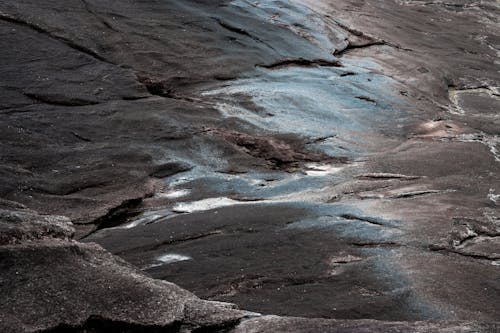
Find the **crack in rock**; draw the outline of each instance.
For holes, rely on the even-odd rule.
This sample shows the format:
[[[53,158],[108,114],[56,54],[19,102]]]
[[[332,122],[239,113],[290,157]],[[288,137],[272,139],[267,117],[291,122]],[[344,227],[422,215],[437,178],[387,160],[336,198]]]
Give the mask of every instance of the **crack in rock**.
[[[419,191],[414,191],[396,194],[388,196],[388,198],[393,199],[406,198],[410,198],[424,195],[433,194],[447,193],[453,191],[451,190],[421,190]]]
[[[218,18],[213,18],[221,27],[231,32],[244,36],[248,37],[259,43],[261,43],[273,50],[275,50],[273,46],[264,41],[257,37],[251,34],[247,31],[243,29],[230,24]]]
[[[144,252],[157,250],[165,246],[169,246],[192,241],[203,239],[211,236],[224,234],[222,230],[214,230],[207,232],[193,235],[189,235],[184,237],[178,238],[172,238],[168,240],[160,242],[150,246],[141,246],[127,249],[123,251],[117,252],[114,254],[118,255],[122,255],[128,252],[139,251]]]
[[[469,252],[467,252],[461,249],[445,248],[439,246],[433,245],[430,248],[431,251],[440,252],[444,251],[457,254],[461,256],[473,258],[473,259],[486,260],[490,261],[492,260],[496,260],[500,259],[500,254],[495,253],[491,254],[484,254]]]
[[[383,220],[378,218],[367,217],[363,216],[359,216],[352,214],[341,214],[340,217],[347,220],[359,221],[379,226],[390,228],[397,228],[396,226],[392,225],[386,221]]]
[[[383,180],[391,179],[410,180],[414,180],[422,178],[419,176],[410,176],[401,174],[385,173],[367,173],[356,176],[356,178],[362,179]]]
[[[427,195],[436,194],[440,194],[454,192],[454,190],[417,190],[415,191],[404,192],[400,193],[388,194],[373,192],[358,193],[357,196],[362,199],[404,199],[417,197]]]
[[[130,218],[137,215],[139,213],[133,211],[133,208],[138,208],[143,201],[144,198],[152,194],[148,194],[142,197],[129,199],[124,201],[120,204],[111,209],[104,215],[98,218],[89,224],[93,224],[97,227],[93,231],[87,234],[81,238],[82,240],[93,234],[98,231],[103,229],[115,227],[124,223]]]
[[[485,221],[462,217],[454,217],[454,224],[457,226],[446,239],[437,244],[433,244],[429,247],[431,251],[445,251],[476,259],[491,260],[495,260],[500,259],[500,253],[496,253],[494,249],[497,245],[487,243],[500,240],[500,231],[496,225],[490,220]],[[489,250],[481,250],[481,245],[486,245]]]
[[[375,46],[390,46],[389,44],[383,41],[373,41],[362,44],[357,44],[349,42],[348,43],[347,45],[344,49],[336,50],[332,53],[337,56],[341,56],[353,50],[358,49],[369,48]]]
[[[405,246],[405,245],[394,242],[352,242],[351,244],[358,247],[401,247]]]
[[[369,97],[365,96],[357,96],[354,98],[358,98],[357,99],[372,103],[377,104],[376,100],[373,99]]]
[[[85,46],[80,45],[69,39],[65,37],[57,35],[50,31],[38,25],[19,18],[14,17],[4,13],[0,11],[0,20],[14,24],[26,27],[43,34],[50,38],[58,41],[63,43],[69,47],[90,57],[96,60],[110,64],[115,65],[115,64],[97,53],[97,52]]]
[[[80,140],[86,142],[92,142],[92,140],[83,136],[82,136],[76,132],[75,131],[71,131],[71,134]]]
[[[334,50],[333,55],[341,56],[350,51],[354,49],[368,48],[375,46],[387,46],[392,47],[399,50],[408,51],[414,51],[411,49],[402,47],[402,46],[369,35],[361,31],[351,27],[335,19],[331,15],[326,15],[326,17],[332,20],[336,25],[350,34],[354,36],[354,40],[347,38],[347,45],[342,49]]]
[[[102,25],[111,30],[118,33],[120,32],[114,28],[110,23],[99,15],[93,10],[91,8],[87,0],[81,0],[82,3],[84,7],[87,12],[95,17]]]
[[[100,103],[98,101],[88,100],[75,97],[69,97],[57,94],[43,94],[35,93],[23,92],[23,95],[36,101],[39,102],[50,105],[72,107],[78,107],[83,106],[96,105]]]
[[[334,139],[338,137],[337,135],[329,135],[327,136],[326,136],[314,138],[306,142],[306,144],[314,144],[327,141],[331,139]]]
[[[292,66],[301,67],[343,67],[342,63],[338,60],[334,60],[318,59],[310,60],[302,58],[296,59],[285,59],[271,64],[263,65],[257,65],[255,66],[270,69],[279,69]]]

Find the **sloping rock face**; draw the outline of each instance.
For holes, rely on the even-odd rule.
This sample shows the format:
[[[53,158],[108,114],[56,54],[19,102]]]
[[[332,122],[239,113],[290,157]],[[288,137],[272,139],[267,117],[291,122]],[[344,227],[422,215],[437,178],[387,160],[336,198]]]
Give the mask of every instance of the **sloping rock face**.
[[[284,28],[272,47],[263,41],[274,38],[269,24],[227,9],[227,1],[195,2],[176,1],[144,3],[130,1],[123,3],[75,0],[70,2],[50,1],[41,5],[35,1],[8,1],[0,4],[0,23],[2,46],[2,120],[1,125],[2,163],[1,177],[3,184],[0,195],[4,198],[24,203],[44,213],[68,215],[76,224],[98,224],[111,215],[116,207],[130,206],[130,199],[140,199],[154,192],[156,180],[150,178],[161,168],[173,175],[179,171],[172,162],[183,161],[197,155],[198,163],[215,167],[216,163],[197,153],[200,149],[215,150],[219,144],[210,144],[210,138],[199,135],[202,126],[223,127],[217,112],[186,93],[193,84],[234,78],[237,74],[253,69],[255,64],[268,64],[278,61],[281,57],[296,58],[308,48],[308,43]],[[251,31],[239,30],[232,26],[246,24]],[[314,56],[333,58],[325,52]],[[312,57],[314,53],[312,49],[306,53]],[[225,150],[233,148],[229,145],[223,145]]]
[[[498,332],[500,293],[500,139],[499,2],[494,0],[412,1],[386,0],[311,1],[247,0],[103,1],[99,0],[1,0],[0,4],[0,332]]]
[[[56,216],[41,216],[27,211],[11,211],[9,215],[2,211],[0,222],[3,231],[7,226],[12,234],[11,239],[0,245],[1,285],[2,301],[0,305],[0,327],[3,332],[91,332],[95,333],[114,332],[290,332],[315,332],[319,331],[338,332],[492,332],[497,326],[491,324],[469,323],[385,323],[374,321],[337,321],[317,319],[286,318],[270,316],[261,317],[256,313],[239,310],[232,304],[202,300],[185,290],[171,283],[150,278],[136,268],[109,253],[96,244],[84,244],[71,240],[72,224],[66,219]],[[44,221],[45,233],[40,233],[40,221]]]
[[[21,211],[2,213],[0,220],[1,230],[9,229],[11,236],[3,236],[5,241],[0,247],[0,257],[2,301],[0,307],[0,325],[2,332],[172,332],[196,330],[201,327],[215,329],[234,324],[240,319],[253,314],[238,310],[232,304],[204,301],[171,283],[150,278],[132,266],[107,252],[96,244],[84,244],[73,241],[68,237],[73,230],[70,222],[58,216],[43,216]],[[45,232],[40,232],[42,226]]]

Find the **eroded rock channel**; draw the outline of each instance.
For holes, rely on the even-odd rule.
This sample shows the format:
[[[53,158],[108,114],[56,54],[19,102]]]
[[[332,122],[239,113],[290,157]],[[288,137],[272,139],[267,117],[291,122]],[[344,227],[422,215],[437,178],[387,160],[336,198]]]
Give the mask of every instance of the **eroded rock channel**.
[[[499,332],[500,268],[500,146],[499,99],[500,79],[498,1],[275,1],[105,1],[83,0],[38,2],[27,0],[0,2],[1,65],[0,262],[1,293],[0,328],[7,332]]]

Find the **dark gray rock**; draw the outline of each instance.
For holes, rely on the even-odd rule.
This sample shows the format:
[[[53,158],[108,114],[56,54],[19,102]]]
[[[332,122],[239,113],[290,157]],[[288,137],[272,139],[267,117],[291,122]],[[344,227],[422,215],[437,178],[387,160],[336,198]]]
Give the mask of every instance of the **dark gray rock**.
[[[83,244],[52,239],[18,245],[7,245],[0,247],[1,286],[2,300],[0,307],[0,327],[3,332],[35,332],[57,330],[75,331],[94,326],[100,332],[108,325],[116,330],[117,327],[142,327],[144,331],[162,328],[166,330],[177,331],[182,328],[188,330],[201,327],[224,326],[235,322],[251,313],[235,309],[231,304],[202,301],[189,292],[165,281],[154,280],[118,258],[111,255],[95,244]]]

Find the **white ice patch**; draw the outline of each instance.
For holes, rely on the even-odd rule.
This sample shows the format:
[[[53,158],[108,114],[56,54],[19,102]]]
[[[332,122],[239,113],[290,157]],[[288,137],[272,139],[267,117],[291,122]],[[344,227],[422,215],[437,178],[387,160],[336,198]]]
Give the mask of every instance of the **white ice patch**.
[[[305,165],[307,169],[305,171],[308,176],[326,176],[332,174],[337,173],[344,169],[344,167],[338,167],[328,164],[320,164],[313,163]]]

